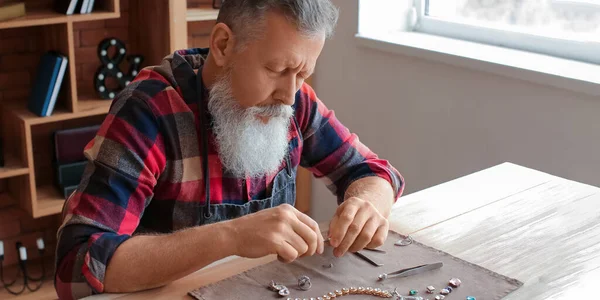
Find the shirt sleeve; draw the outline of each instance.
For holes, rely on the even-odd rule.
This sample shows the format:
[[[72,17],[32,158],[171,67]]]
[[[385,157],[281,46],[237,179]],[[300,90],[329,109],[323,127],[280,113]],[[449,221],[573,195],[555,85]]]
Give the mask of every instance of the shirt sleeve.
[[[129,239],[137,227],[144,209],[152,197],[157,180],[165,165],[165,152],[157,120],[147,102],[137,98],[130,93],[122,93],[113,103],[95,138],[86,146],[85,153],[88,163],[81,181],[77,189],[68,199],[63,210],[63,223],[58,231],[58,243],[56,254],[55,288],[60,299],[76,299],[103,292],[105,271],[111,258],[119,245]]]
[[[404,180],[401,174],[386,160],[380,158],[366,146],[360,142],[358,136],[350,132],[335,116],[334,111],[328,109],[316,95],[313,89],[306,82],[296,95],[295,111],[299,126],[303,135],[304,143],[300,165],[311,171],[316,177],[324,180],[328,188],[337,198],[339,203],[343,202],[345,192],[350,185],[358,179],[370,176],[380,177],[388,181],[393,188],[396,201],[401,195],[404,188]]]

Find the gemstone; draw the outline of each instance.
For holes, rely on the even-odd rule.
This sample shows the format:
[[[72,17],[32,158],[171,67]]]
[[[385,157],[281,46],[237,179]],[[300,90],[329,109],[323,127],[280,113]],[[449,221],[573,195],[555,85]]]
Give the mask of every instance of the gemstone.
[[[336,296],[342,296],[343,294],[344,293],[340,290],[336,290],[335,292]]]
[[[372,295],[371,294],[373,293],[373,288],[369,287],[368,286],[365,290],[366,294]]]
[[[332,292],[329,292],[328,295],[332,298],[336,298],[337,297],[336,293]]]
[[[410,289],[409,295],[413,296],[417,294],[419,292],[417,290],[413,289],[411,291]]]
[[[431,286],[427,286],[427,293],[431,293],[430,294],[434,292],[435,291],[435,287]]]
[[[317,297],[317,300],[323,300],[323,298],[321,297]]]
[[[437,295],[435,298],[435,300],[441,300],[445,299],[445,296],[443,295]]]
[[[286,288],[284,288],[278,291],[278,293],[279,295],[284,296],[289,296],[290,294],[289,290]]]
[[[468,296],[467,295],[466,300],[476,300],[476,298],[472,296]]]
[[[445,288],[441,290],[440,293],[440,294],[445,295],[447,295],[451,292],[447,289]]]
[[[357,292],[357,288],[355,287],[350,287],[349,291],[351,295],[352,294],[358,293]]]
[[[461,281],[461,280],[457,278],[453,278],[449,280],[449,284],[453,287],[455,288],[460,286],[462,282]]]
[[[323,299],[325,300],[329,300],[332,298],[328,295],[323,295]]]
[[[343,288],[342,291],[343,294],[346,295],[350,293],[350,290],[347,288]]]
[[[449,286],[444,289],[446,289],[451,293],[453,290],[453,288]]]

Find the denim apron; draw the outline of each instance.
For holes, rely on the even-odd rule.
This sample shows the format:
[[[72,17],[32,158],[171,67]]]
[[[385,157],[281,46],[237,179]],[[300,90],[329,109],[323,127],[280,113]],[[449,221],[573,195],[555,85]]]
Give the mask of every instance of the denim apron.
[[[206,112],[199,111],[200,125],[204,132],[202,133],[203,163],[203,168],[206,200],[204,205],[199,207],[198,218],[195,225],[197,226],[232,219],[284,204],[294,205],[296,197],[296,178],[297,166],[292,166],[290,157],[291,149],[290,145],[285,158],[285,166],[274,178],[271,190],[270,197],[264,199],[250,200],[244,204],[210,204],[210,186],[209,182],[207,134],[209,125],[206,119]],[[197,76],[197,95],[198,109],[201,110],[206,106],[203,105],[204,87],[201,78],[201,67]],[[296,128],[298,135],[298,139],[303,139],[295,118],[296,117],[292,117],[294,122],[296,122]]]

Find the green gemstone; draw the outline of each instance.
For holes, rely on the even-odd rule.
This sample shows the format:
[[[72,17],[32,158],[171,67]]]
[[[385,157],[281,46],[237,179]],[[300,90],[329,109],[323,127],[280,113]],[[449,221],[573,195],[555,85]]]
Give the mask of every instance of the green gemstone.
[[[409,294],[412,295],[416,295],[418,292],[419,291],[412,289],[414,290],[410,290]]]
[[[476,300],[476,298],[472,296],[468,296],[467,295],[466,300]]]

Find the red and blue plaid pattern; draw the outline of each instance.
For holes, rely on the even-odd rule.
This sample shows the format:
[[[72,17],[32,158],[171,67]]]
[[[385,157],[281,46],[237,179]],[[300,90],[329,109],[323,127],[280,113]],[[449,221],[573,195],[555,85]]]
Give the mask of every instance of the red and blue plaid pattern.
[[[118,246],[133,235],[148,232],[166,233],[193,226],[205,198],[204,181],[201,163],[201,135],[196,100],[195,71],[203,64],[208,49],[190,49],[179,51],[168,57],[158,66],[146,68],[135,79],[113,102],[109,113],[95,138],[86,146],[85,155],[89,161],[83,178],[77,190],[68,200],[63,211],[64,222],[58,233],[55,286],[60,299],[78,298],[102,292],[106,267]],[[289,134],[291,165],[307,167],[316,177],[324,179],[329,189],[342,201],[345,189],[355,180],[368,176],[379,176],[390,182],[399,198],[403,190],[403,178],[386,160],[380,159],[343,126],[317,97],[309,85],[304,84],[297,94],[294,106],[296,122],[291,122]],[[236,178],[223,168],[215,144],[213,133],[208,130],[210,175],[210,203],[224,203],[239,204],[268,197],[275,174],[259,178]]]

